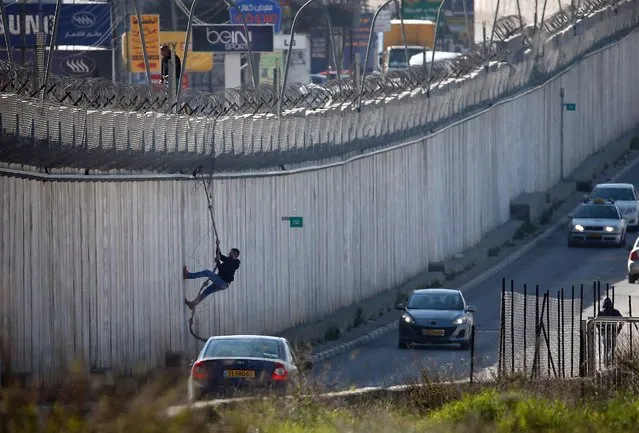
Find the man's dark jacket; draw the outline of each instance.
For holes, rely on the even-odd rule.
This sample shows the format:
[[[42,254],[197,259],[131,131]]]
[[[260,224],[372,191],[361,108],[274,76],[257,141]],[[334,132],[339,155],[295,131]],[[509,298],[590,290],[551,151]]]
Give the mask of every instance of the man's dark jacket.
[[[170,55],[166,58],[162,58],[161,69],[161,73],[162,77],[168,76],[169,74]],[[175,53],[175,65],[176,81],[176,85],[179,85],[178,81],[179,81],[181,70],[181,61],[178,55]]]

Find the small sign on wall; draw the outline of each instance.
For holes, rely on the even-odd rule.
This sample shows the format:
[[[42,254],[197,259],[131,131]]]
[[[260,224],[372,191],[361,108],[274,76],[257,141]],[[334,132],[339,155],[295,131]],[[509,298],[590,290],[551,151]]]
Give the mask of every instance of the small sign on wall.
[[[303,217],[282,217],[282,221],[289,221],[289,227],[292,228],[303,228]]]

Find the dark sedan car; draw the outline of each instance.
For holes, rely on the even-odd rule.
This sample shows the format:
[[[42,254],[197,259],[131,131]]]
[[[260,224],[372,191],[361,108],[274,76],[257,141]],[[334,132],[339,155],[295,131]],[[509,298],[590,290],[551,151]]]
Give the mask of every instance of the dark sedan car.
[[[466,350],[470,347],[474,322],[473,314],[475,307],[467,305],[461,291],[451,289],[433,288],[415,290],[410,296],[406,303],[397,303],[396,308],[403,311],[399,324],[399,334],[398,347],[404,349],[410,344],[460,344],[462,350]]]
[[[313,367],[312,361],[299,361],[288,341],[281,337],[257,335],[234,335],[210,337],[192,366],[188,383],[188,398],[191,403],[207,396],[214,397],[227,397],[243,391],[254,392],[260,390],[276,391],[285,393],[301,382],[303,372]]]

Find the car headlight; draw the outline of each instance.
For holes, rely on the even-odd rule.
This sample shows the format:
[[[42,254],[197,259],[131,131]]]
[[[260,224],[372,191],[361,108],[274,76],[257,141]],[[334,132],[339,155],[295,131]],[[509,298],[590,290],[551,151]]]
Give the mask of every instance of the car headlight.
[[[612,232],[616,230],[616,228],[611,226],[606,226],[605,229],[606,232]]]
[[[576,224],[578,225],[574,225],[574,230],[579,232],[583,232],[584,231],[584,227],[582,225]]]
[[[403,313],[402,317],[401,318],[403,322],[409,324],[414,323],[414,320],[411,315],[407,313]]]
[[[468,317],[464,315],[465,316],[461,316],[455,319],[453,322],[454,325],[460,325],[464,324],[468,322]]]

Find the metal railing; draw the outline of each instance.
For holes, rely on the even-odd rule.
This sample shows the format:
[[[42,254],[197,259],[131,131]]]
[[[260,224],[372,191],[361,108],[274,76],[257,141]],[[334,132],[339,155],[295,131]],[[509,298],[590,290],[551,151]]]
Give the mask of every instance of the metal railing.
[[[594,380],[596,384],[604,385],[609,388],[622,384],[626,387],[633,386],[639,375],[639,364],[637,360],[639,353],[639,317],[601,317],[589,318],[585,322],[584,362],[586,375]]]

